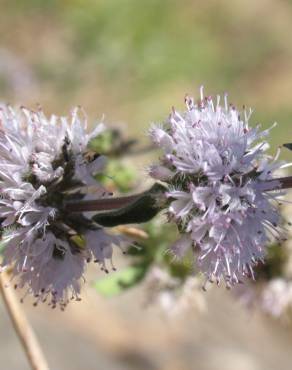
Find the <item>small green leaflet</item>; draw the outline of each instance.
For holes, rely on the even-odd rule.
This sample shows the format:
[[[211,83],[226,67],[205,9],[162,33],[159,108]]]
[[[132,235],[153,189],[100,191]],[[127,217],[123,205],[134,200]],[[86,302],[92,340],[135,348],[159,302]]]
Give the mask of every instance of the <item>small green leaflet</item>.
[[[285,143],[287,144],[283,144],[283,146],[290,150],[292,150],[292,143]]]
[[[145,267],[140,265],[138,266],[130,266],[120,271],[110,274],[94,283],[94,286],[98,293],[106,297],[110,297],[116,295],[133,286],[138,282],[144,277],[146,271]]]
[[[2,241],[4,240],[0,240],[0,256],[2,254],[5,248],[5,242]]]

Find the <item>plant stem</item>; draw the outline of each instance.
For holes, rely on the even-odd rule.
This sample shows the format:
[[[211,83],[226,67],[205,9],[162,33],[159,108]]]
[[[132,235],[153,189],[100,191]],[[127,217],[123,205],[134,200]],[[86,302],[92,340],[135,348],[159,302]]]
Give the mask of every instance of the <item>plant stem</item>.
[[[285,189],[292,188],[292,176],[290,176],[286,177],[278,178],[271,181],[275,181],[275,180],[280,182],[281,186],[280,187],[281,189]]]
[[[94,200],[88,200],[76,202],[68,202],[65,206],[65,211],[70,212],[83,212],[112,210],[120,208],[125,206],[133,202],[139,198],[141,194],[129,196],[114,198],[106,198]]]
[[[49,370],[49,368],[43,353],[38,342],[34,332],[27,319],[15,295],[13,289],[9,285],[7,277],[6,272],[2,271],[0,274],[0,291],[7,310],[17,335],[23,347],[32,370]]]
[[[65,206],[65,211],[70,212],[83,212],[100,211],[104,211],[115,210],[126,206],[130,204],[140,198],[143,194],[143,193],[134,195],[122,197],[111,198],[107,198],[92,200],[81,201],[75,202],[68,202]],[[276,178],[268,181],[276,181],[280,182],[279,189],[283,189],[292,188],[292,176],[287,176],[289,177]]]

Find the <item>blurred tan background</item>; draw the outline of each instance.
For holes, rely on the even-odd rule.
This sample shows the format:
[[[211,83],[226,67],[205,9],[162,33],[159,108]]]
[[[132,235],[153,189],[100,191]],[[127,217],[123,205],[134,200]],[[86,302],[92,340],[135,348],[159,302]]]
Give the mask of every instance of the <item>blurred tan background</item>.
[[[273,130],[272,149],[292,138],[292,0],[188,0],[184,1],[174,0],[89,0],[0,0],[0,99],[13,104],[34,106],[39,102],[47,113],[65,114],[76,104],[83,106],[92,121],[104,114],[107,122],[120,125],[130,135],[136,136],[145,141],[145,132],[150,122],[163,120],[168,114],[172,105],[182,108],[185,92],[197,96],[199,85],[204,84],[206,94],[229,93],[230,102],[255,108],[253,123],[261,122],[265,128],[277,121],[280,125]],[[200,315],[195,309],[188,315],[177,319],[165,317],[157,307],[144,308],[143,303],[143,289],[139,286],[120,296],[109,299],[99,297],[91,283],[101,274],[93,266],[89,272],[82,302],[72,304],[64,313],[43,307],[33,308],[28,299],[23,306],[39,336],[52,370],[106,369],[217,370],[221,369],[256,370],[290,369],[292,354],[292,327],[285,322],[272,321],[258,312],[248,312],[224,289],[213,289],[206,293],[207,311]],[[28,369],[27,363],[4,309],[1,304],[0,333],[0,370]],[[284,150],[281,158],[291,159],[291,154]],[[117,253],[116,264],[119,268],[123,264]]]

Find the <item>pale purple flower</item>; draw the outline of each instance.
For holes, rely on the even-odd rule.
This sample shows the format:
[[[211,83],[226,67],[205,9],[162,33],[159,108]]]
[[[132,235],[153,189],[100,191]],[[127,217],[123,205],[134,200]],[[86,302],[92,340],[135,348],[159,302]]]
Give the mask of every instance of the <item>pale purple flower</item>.
[[[202,314],[206,309],[206,301],[201,289],[201,282],[199,278],[195,276],[189,276],[184,280],[172,276],[164,269],[155,265],[149,270],[145,279],[146,294],[146,298],[151,304],[155,303],[170,317],[184,316],[191,310]]]
[[[275,278],[268,282],[262,290],[260,297],[259,302],[261,309],[268,314],[274,317],[279,317],[286,313],[292,306],[292,282],[279,277],[280,278]]]
[[[270,130],[260,131],[259,127],[251,128],[249,122],[251,111],[238,112],[234,106],[228,105],[226,95],[221,106],[219,95],[215,101],[210,97],[203,98],[203,89],[198,103],[187,96],[185,100],[187,109],[183,114],[173,110],[165,125],[153,126],[150,131],[153,142],[164,151],[159,163],[151,166],[150,173],[154,178],[167,183],[168,187],[167,196],[169,200],[168,217],[176,222],[182,237],[171,248],[174,255],[181,259],[190,250],[198,254],[197,265],[210,281],[224,279],[229,286],[239,282],[245,276],[254,277],[253,267],[265,257],[267,245],[272,238],[278,239],[282,236],[279,226],[280,218],[277,208],[270,200],[276,200],[280,193],[274,194],[269,191],[277,188],[280,184],[273,180],[273,172],[283,166],[282,162],[277,161],[278,153],[274,159],[264,153],[270,145],[262,139],[268,135]]]
[[[264,313],[275,318],[282,318],[291,311],[292,305],[292,281],[284,277],[279,276],[267,281],[260,281],[255,284],[250,284],[238,285],[234,290],[235,297],[246,307],[250,309],[260,309]]]
[[[8,106],[2,106],[0,110],[0,213],[2,233],[2,240],[5,246],[2,268],[11,265],[16,286],[25,287],[28,293],[36,296],[36,302],[48,300],[54,308],[58,303],[62,309],[71,298],[79,299],[80,282],[84,272],[86,262],[93,259],[100,264],[103,270],[107,271],[105,260],[111,260],[113,245],[124,245],[121,237],[108,234],[84,215],[70,214],[63,209],[64,201],[84,199],[88,186],[95,186],[95,194],[105,195],[107,191],[91,176],[103,170],[106,158],[99,156],[91,161],[86,154],[87,146],[90,140],[100,134],[105,127],[100,123],[89,135],[86,131],[87,125],[85,117],[80,115],[80,110],[74,108],[69,118],[53,116],[47,118],[41,110],[34,112],[24,108],[14,110]]]

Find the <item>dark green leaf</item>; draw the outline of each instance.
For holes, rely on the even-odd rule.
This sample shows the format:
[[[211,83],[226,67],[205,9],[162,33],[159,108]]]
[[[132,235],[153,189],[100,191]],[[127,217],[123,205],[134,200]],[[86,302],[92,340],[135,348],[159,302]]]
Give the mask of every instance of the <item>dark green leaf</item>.
[[[161,200],[165,191],[165,187],[159,184],[155,184],[151,189],[142,194],[139,198],[128,205],[122,208],[113,211],[100,213],[94,216],[93,219],[94,221],[103,226],[111,227],[120,225],[125,224],[138,223],[142,223],[147,222],[153,218],[157,213],[161,211],[163,207],[165,202]]]
[[[282,145],[290,150],[292,150],[292,143],[285,143],[287,144],[284,144]]]

